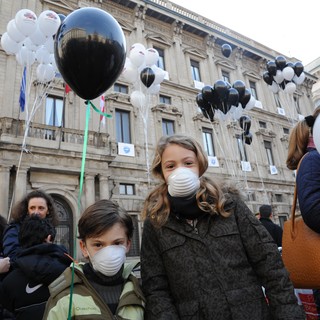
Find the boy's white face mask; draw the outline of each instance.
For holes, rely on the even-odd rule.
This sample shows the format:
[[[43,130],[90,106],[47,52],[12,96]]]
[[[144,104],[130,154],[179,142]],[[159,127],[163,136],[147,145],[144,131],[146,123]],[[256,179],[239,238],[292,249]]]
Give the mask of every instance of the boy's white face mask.
[[[88,253],[89,257],[94,270],[99,272],[107,276],[112,276],[116,274],[120,270],[126,259],[126,247],[123,245],[111,245],[103,248],[96,252],[92,258]]]
[[[173,197],[185,197],[190,195],[194,195],[200,187],[200,181],[198,175],[191,170],[183,167],[179,167],[170,174],[168,178],[168,190],[169,194]]]

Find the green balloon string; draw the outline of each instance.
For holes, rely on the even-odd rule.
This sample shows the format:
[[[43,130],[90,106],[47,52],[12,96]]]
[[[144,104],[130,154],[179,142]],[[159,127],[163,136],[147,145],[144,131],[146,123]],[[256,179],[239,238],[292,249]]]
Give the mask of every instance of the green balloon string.
[[[87,100],[85,103],[85,104],[93,106],[91,107],[102,116],[109,118],[112,118],[112,115],[107,113],[103,112],[96,107],[91,101]]]
[[[86,112],[86,119],[85,130],[83,147],[82,158],[81,170],[80,177],[80,184],[78,198],[78,216],[80,216],[81,210],[81,199],[83,188],[83,186],[85,167],[86,154],[87,150],[88,132],[90,116],[90,105],[92,105],[93,104],[89,101],[86,102],[87,107]],[[77,238],[76,234],[77,232],[77,228],[75,228],[74,233],[75,237],[74,238],[74,244],[73,257],[74,259],[72,263],[72,276],[70,290],[70,299],[69,303],[68,320],[72,320],[72,300],[74,285],[75,260],[76,256]]]

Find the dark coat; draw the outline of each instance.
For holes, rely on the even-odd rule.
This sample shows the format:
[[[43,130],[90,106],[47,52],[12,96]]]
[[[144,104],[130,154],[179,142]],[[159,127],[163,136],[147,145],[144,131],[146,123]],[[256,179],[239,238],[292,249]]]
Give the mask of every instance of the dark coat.
[[[150,320],[192,320],[196,319],[207,320],[268,320],[272,319],[283,320],[304,320],[305,316],[298,305],[293,286],[289,278],[276,245],[268,232],[242,201],[238,199],[229,205],[234,209],[234,214],[227,218],[206,215],[199,220],[195,230],[188,224],[171,215],[165,225],[159,229],[154,228],[149,220],[145,221],[142,240],[141,259],[142,288],[147,300],[145,319]],[[270,303],[269,308],[261,287],[264,286]]]
[[[16,268],[6,276],[0,285],[0,300],[5,308],[15,313],[16,319],[35,320],[41,320],[44,312],[46,303],[50,295],[48,285],[60,275],[70,264],[71,260],[66,254],[66,249],[61,245],[45,243],[33,246],[27,249],[23,249],[17,257],[16,262]]]
[[[268,231],[274,240],[278,247],[282,247],[282,239],[283,231],[281,227],[273,222],[271,219],[265,218],[260,218],[260,221]]]
[[[3,253],[5,257],[10,257],[10,262],[12,266],[13,267],[17,256],[21,249],[18,236],[19,234],[21,224],[19,223],[12,223],[7,226],[7,227],[4,232],[3,237]]]
[[[301,214],[305,222],[310,228],[319,233],[320,233],[320,155],[318,151],[313,149],[305,156],[300,165],[297,176],[296,181],[298,199],[300,208]]]

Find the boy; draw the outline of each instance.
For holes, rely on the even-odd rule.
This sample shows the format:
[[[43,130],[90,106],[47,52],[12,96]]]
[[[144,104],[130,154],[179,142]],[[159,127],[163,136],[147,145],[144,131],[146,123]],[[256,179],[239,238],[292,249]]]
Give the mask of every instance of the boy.
[[[133,233],[133,223],[130,215],[116,204],[109,200],[100,200],[86,209],[78,222],[78,230],[80,242],[80,248],[84,257],[90,260],[86,264],[75,264],[74,269],[69,268],[55,281],[50,286],[51,296],[47,304],[44,319],[51,320],[57,320],[71,318],[75,320],[86,317],[88,319],[123,319],[142,320],[144,316],[144,298],[137,279],[131,271],[138,265],[137,263],[125,264],[126,254],[129,250]],[[72,305],[70,309],[70,293],[72,300]]]

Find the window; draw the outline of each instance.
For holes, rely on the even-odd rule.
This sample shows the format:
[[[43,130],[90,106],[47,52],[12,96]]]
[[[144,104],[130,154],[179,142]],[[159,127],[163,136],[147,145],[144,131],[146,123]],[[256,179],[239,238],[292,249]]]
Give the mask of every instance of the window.
[[[63,126],[63,99],[59,97],[55,97],[49,96],[46,98],[45,115],[45,124],[47,125],[61,127],[59,126]]]
[[[264,141],[264,144],[266,152],[269,165],[272,166],[274,165],[272,150],[271,142],[269,141]]]
[[[166,96],[162,95],[160,95],[159,98],[160,103],[171,105],[171,97]]]
[[[299,97],[295,96],[292,98],[294,99],[294,103],[296,110],[298,114],[302,114],[301,113],[299,102]]]
[[[134,195],[135,193],[135,189],[133,184],[126,184],[120,183],[119,188],[119,193],[122,195]]]
[[[266,122],[262,121],[259,121],[259,124],[260,128],[267,128],[267,126]]]
[[[284,222],[287,221],[287,216],[285,215],[278,215],[279,221],[281,227],[284,228]]]
[[[127,143],[131,143],[130,126],[130,113],[127,111],[116,109],[116,138],[117,142]]]
[[[222,76],[223,80],[229,83],[230,83],[230,73],[224,70],[222,70]]]
[[[240,160],[243,161],[248,161],[247,158],[245,147],[241,136],[240,135],[236,135],[237,142],[238,148],[240,155]]]
[[[125,94],[128,94],[128,86],[117,83],[115,83],[114,86],[114,91],[117,92]]]
[[[283,198],[282,194],[274,194],[275,200],[275,202],[283,202]]]
[[[156,65],[158,65],[156,66],[162,69],[165,70],[164,54],[164,50],[160,48],[156,47],[154,47],[155,51],[156,49],[159,55],[159,58]]]
[[[140,255],[140,249],[139,232],[138,215],[132,215],[131,213],[131,219],[132,217],[134,227],[133,236],[132,236],[130,249],[127,255],[127,256],[131,257]]]
[[[256,87],[256,83],[253,81],[249,81],[249,85],[251,94],[257,101],[258,99]]]
[[[204,128],[203,128],[202,132],[203,138],[204,148],[208,156],[215,156],[214,146],[213,143],[213,139],[212,130]]]
[[[280,98],[278,93],[275,93],[274,96],[276,104],[276,105],[278,108],[282,108],[281,101],[280,103]]]
[[[200,81],[201,81],[200,74],[199,62],[198,62],[194,60],[190,60],[191,66],[191,72],[193,80]]]
[[[283,133],[288,135],[289,133],[289,129],[287,128],[283,128]]]
[[[252,191],[248,191],[247,194],[247,201],[256,201],[256,197],[254,192]]]
[[[162,127],[163,135],[169,136],[174,134],[174,121],[165,119],[162,119]]]

